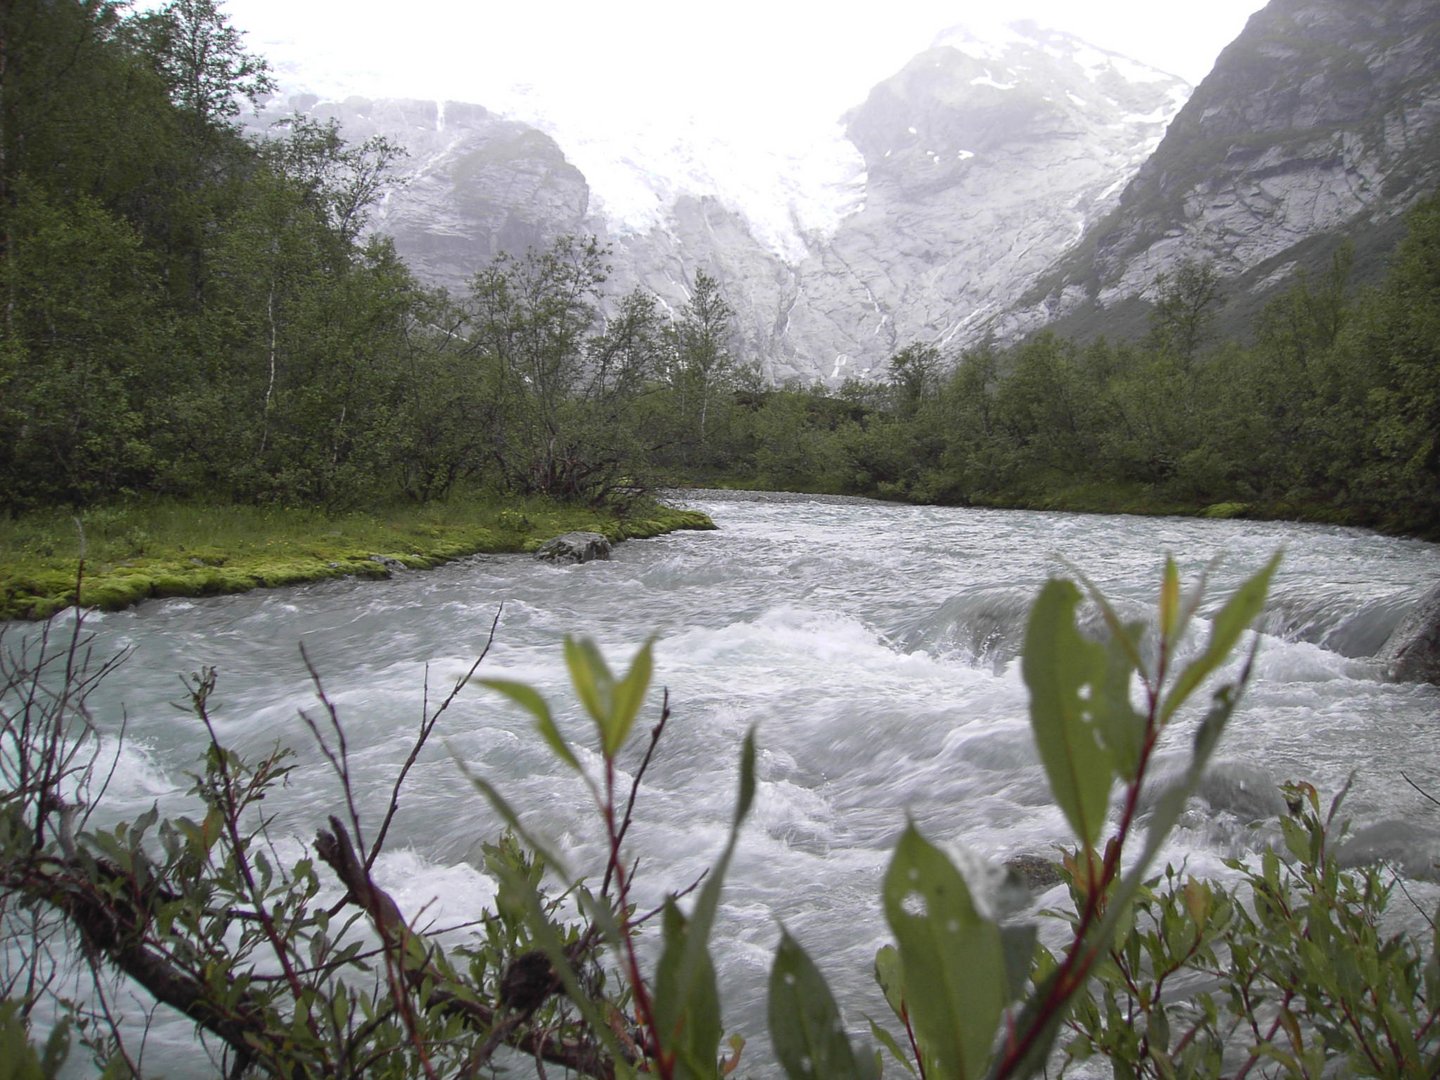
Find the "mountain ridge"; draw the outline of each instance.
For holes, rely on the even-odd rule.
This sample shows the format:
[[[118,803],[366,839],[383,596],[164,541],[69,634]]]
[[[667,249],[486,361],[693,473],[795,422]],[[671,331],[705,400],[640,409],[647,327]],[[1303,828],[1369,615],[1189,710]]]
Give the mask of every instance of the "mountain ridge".
[[[288,100],[284,105],[337,121],[351,140],[382,133],[406,145],[411,154],[407,186],[388,196],[375,221],[424,280],[457,290],[500,250],[514,254],[565,233],[590,232],[611,245],[612,283],[617,293],[643,286],[674,309],[685,304],[697,269],[720,279],[737,314],[740,353],[759,358],[770,381],[837,381],[879,373],[893,352],[914,339],[957,344],[1055,259],[1119,191],[1118,177],[1138,168],[1189,89],[1181,80],[1067,35],[1021,23],[1003,41],[986,41],[955,27],[839,117],[853,170],[831,169],[826,200],[835,212],[829,228],[814,225],[825,213],[789,202],[790,237],[778,226],[775,206],[750,213],[726,192],[650,176],[659,214],[649,228],[605,213],[605,196],[570,160],[557,135],[474,106],[420,102]],[[678,173],[693,165],[681,156],[672,165]]]
[[[617,147],[615,168],[631,170],[630,209],[616,217],[603,190],[570,160],[560,129],[548,132],[472,105],[366,101],[303,104],[340,122],[351,138],[391,134],[412,149],[411,183],[388,198],[376,220],[423,279],[456,290],[500,251],[517,254],[567,233],[591,233],[610,245],[614,292],[644,287],[674,310],[684,305],[697,270],[719,279],[736,314],[737,353],[757,359],[773,384],[882,377],[889,357],[909,343],[924,342],[954,353],[990,340],[1006,344],[1048,325],[1082,337],[1143,334],[1156,284],[1187,260],[1211,263],[1224,279],[1229,322],[1241,328],[1275,290],[1325,267],[1342,241],[1355,244],[1358,280],[1375,280],[1407,207],[1440,182],[1440,12],[1431,0],[1272,0],[1225,50],[1198,87],[1063,33],[1020,22],[988,40],[955,26],[839,116],[845,145],[824,169],[797,152],[794,176],[775,171],[774,199],[722,190],[716,172],[680,148],[662,176]],[[801,208],[793,193],[823,174],[831,187]]]
[[[1404,212],[1440,185],[1440,9],[1425,0],[1381,0],[1360,6],[1338,0],[1271,0],[1224,51],[1107,217],[1008,313],[1000,332],[1011,337],[1051,324],[1089,336],[1109,318],[1111,332],[1137,331],[1145,309],[1131,301],[1152,295],[1157,279],[1184,260],[1210,263],[1226,282],[1229,325],[1242,327],[1275,291],[1292,284],[1297,274],[1321,272],[1342,242],[1355,245],[1358,280],[1378,280],[1385,255],[1399,238]]]

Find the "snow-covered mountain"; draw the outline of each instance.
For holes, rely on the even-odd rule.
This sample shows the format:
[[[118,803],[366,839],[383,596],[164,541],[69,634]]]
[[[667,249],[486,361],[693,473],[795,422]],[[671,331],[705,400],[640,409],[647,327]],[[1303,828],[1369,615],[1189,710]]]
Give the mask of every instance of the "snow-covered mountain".
[[[959,347],[982,339],[997,315],[1111,207],[1130,178],[1159,143],[1167,123],[1187,98],[1189,87],[1177,79],[1067,36],[1020,24],[1005,41],[981,40],[957,28],[873,90],[866,101],[847,115],[847,134],[866,159],[865,205],[797,267],[799,303],[776,350],[833,378],[873,368],[912,340]]]
[[[272,107],[337,117],[352,141],[382,132],[408,146],[408,183],[389,197],[376,220],[422,277],[457,290],[499,251],[517,252],[567,233],[594,233],[611,243],[614,292],[641,285],[678,307],[698,269],[717,277],[739,315],[741,346],[775,381],[864,377],[912,340],[957,346],[982,339],[996,316],[1113,206],[1190,92],[1183,81],[1061,33],[1019,23],[982,36],[957,26],[858,102],[835,102],[835,123],[785,123],[785,101],[776,101],[773,122],[751,136],[697,118],[679,128],[608,122],[580,104],[540,117],[537,102],[505,101],[508,117],[480,106],[450,102],[289,99]]]

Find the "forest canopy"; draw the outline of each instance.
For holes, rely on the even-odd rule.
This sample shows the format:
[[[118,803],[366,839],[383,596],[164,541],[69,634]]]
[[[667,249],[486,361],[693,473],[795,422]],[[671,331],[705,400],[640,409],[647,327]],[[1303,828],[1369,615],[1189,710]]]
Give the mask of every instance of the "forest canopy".
[[[383,137],[350,146],[336,126],[296,115],[258,135],[241,126],[242,111],[275,88],[263,59],[248,52],[214,0],[181,0],[142,14],[103,0],[15,0],[0,11],[0,504],[6,513],[151,495],[338,509],[401,495],[424,502],[462,488],[601,503],[659,483],[724,482],[948,503],[1299,516],[1440,536],[1440,377],[1440,199],[1415,207],[1385,282],[1367,291],[1350,287],[1348,248],[1338,242],[1327,273],[1297,277],[1266,306],[1244,340],[1219,340],[1212,317],[1227,285],[1208,264],[1183,264],[1156,283],[1150,333],[1140,341],[1069,340],[1044,331],[1018,344],[950,354],[923,340],[897,350],[883,379],[840,386],[768,386],[739,342],[724,279],[702,267],[687,274],[688,304],[673,313],[644,289],[618,296],[608,283],[607,249],[589,237],[562,237],[547,248],[496,259],[454,297],[422,286],[368,220],[404,152]]]

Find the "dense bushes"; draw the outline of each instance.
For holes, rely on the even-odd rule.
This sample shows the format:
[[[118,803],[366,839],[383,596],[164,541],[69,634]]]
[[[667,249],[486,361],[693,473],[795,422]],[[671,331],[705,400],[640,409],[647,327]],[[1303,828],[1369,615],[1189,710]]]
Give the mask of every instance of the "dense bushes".
[[[1433,433],[1440,429],[1440,329],[1433,316],[1440,308],[1440,196],[1417,207],[1383,285],[1366,291],[1349,288],[1349,251],[1337,251],[1330,271],[1316,280],[1303,276],[1265,308],[1248,343],[1215,341],[1207,325],[1223,283],[1202,267],[1188,266],[1160,287],[1152,332],[1143,342],[1075,342],[1044,331],[1005,351],[987,347],[944,359],[913,345],[894,356],[887,383],[776,390],[738,408],[742,433],[726,466],[739,476],[788,487],[960,504],[1062,506],[1080,509],[1199,509],[1214,503],[1242,504],[1253,514],[1312,517],[1440,536],[1440,451]],[[841,404],[853,405],[854,415],[836,417]]]
[[[421,501],[445,496],[457,483],[596,503],[644,484],[653,461],[706,461],[736,366],[728,345],[730,312],[714,279],[696,274],[693,303],[671,319],[647,293],[616,299],[610,316],[601,315],[606,253],[593,241],[570,239],[483,270],[463,297],[434,294],[417,285],[385,239],[366,235],[367,216],[401,151],[383,138],[348,147],[335,127],[295,117],[257,139],[238,126],[240,104],[271,91],[263,60],[248,53],[213,0],[179,0],[138,15],[96,0],[18,0],[0,13],[0,513],[57,505],[84,505],[132,493],[160,493],[332,509],[372,502],[398,491]],[[641,409],[658,394],[669,404]]]

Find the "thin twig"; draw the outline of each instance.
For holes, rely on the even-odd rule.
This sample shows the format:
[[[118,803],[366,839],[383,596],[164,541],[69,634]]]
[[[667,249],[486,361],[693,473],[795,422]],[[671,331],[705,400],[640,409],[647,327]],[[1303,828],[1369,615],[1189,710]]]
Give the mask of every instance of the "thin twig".
[[[433,713],[423,713],[420,731],[394,783],[385,815],[378,833],[365,861],[367,871],[372,870],[375,862],[381,852],[391,824],[398,810],[400,793],[405,780],[441,716],[451,705],[465,685],[469,683],[492,647],[503,610],[503,603],[496,610],[486,642],[479,655],[464,675],[458,679],[449,693]],[[425,707],[428,711],[429,673],[427,665],[425,685]]]
[[[1440,800],[1423,789],[1403,771],[1401,773],[1403,779],[1418,793],[1424,798],[1436,806],[1440,806]]]
[[[669,695],[667,687],[663,692],[661,714],[657,724],[652,728],[648,745],[641,763],[632,779],[626,806],[618,832],[615,847],[616,853],[622,844],[632,822],[634,809],[640,786],[651,762],[657,746],[670,717]],[[600,893],[603,897],[608,895],[615,867],[613,859],[608,865]]]

